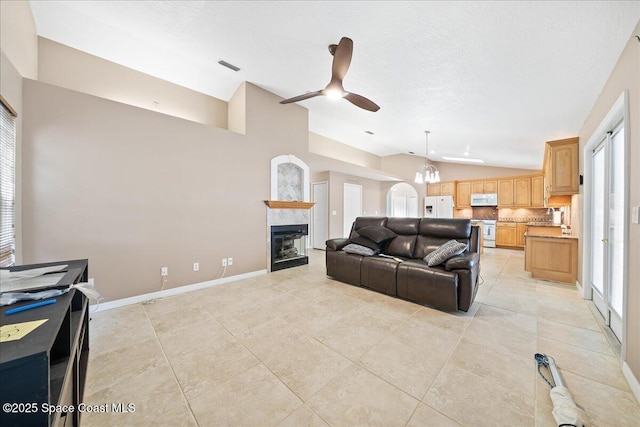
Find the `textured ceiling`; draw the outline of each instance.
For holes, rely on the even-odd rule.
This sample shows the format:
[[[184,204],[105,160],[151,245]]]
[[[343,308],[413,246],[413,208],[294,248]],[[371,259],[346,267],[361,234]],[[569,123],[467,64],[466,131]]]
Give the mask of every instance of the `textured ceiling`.
[[[332,58],[326,47],[346,35],[354,40],[354,55],[344,83],[346,90],[368,97],[382,107],[377,113],[361,110],[346,101],[317,97],[300,103],[310,110],[310,130],[380,156],[413,151],[419,156],[425,153],[425,130],[430,130],[430,159],[440,161],[442,155],[461,157],[465,150],[488,165],[537,169],[542,165],[543,141],[573,136],[578,133],[640,17],[640,2],[396,2],[376,2],[163,1],[31,1],[37,32],[41,36],[143,72],[228,101],[241,81],[249,81],[285,98],[324,88],[329,81]],[[221,58],[241,68],[235,73],[216,64]]]

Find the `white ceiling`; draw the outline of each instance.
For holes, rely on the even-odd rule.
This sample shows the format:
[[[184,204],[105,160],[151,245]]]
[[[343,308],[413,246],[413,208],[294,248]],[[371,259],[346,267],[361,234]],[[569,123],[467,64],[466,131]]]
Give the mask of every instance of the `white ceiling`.
[[[468,148],[471,157],[484,159],[487,165],[535,169],[541,168],[544,141],[577,135],[640,17],[640,2],[416,2],[393,2],[194,1],[31,1],[37,32],[41,36],[140,71],[227,101],[242,81],[249,81],[285,98],[321,89],[329,82],[332,58],[326,47],[346,35],[354,40],[354,55],[344,83],[346,90],[366,96],[382,107],[376,114],[359,109],[346,101],[317,97],[300,103],[310,110],[310,130],[325,136],[381,156],[412,151],[421,156],[425,153],[425,130],[429,130],[430,159],[440,161],[442,155],[461,157]],[[235,73],[216,63],[221,59],[242,68]]]

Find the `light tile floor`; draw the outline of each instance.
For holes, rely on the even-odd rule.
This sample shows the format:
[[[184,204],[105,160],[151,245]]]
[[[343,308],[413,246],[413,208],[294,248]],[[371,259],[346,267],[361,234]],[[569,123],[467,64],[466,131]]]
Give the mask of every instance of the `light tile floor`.
[[[481,259],[484,282],[469,313],[445,313],[326,278],[323,251],[313,251],[308,265],[143,304],[94,313],[91,322],[91,351],[84,402],[90,404],[135,403],[134,413],[84,413],[81,423],[86,426],[364,426],[554,426],[549,388],[537,374],[533,353],[541,352],[553,355],[570,390],[589,415],[589,426],[640,426],[640,408],[621,372],[617,355],[619,348],[604,334],[602,325],[574,287],[531,279],[523,269],[523,252],[489,248]]]

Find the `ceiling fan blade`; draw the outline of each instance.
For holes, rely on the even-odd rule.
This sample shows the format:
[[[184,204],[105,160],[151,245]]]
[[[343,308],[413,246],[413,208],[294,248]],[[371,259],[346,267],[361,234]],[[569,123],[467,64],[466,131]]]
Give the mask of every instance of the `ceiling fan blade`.
[[[285,104],[297,102],[317,96],[322,95],[324,95],[322,90],[318,90],[320,91],[311,92],[281,101],[280,100],[280,104]]]
[[[379,111],[380,107],[372,101],[360,95],[353,93],[347,93],[344,98],[353,104],[357,106],[366,110],[374,112]]]
[[[341,83],[350,65],[353,49],[353,42],[350,38],[342,37],[336,48],[334,55],[332,67],[332,75],[331,82],[337,81]]]

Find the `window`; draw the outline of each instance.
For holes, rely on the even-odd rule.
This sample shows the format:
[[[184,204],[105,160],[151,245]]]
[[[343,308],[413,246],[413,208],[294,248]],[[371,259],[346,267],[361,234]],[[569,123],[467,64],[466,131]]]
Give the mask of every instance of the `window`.
[[[0,97],[1,110],[0,119],[0,267],[12,266],[15,262],[15,156],[16,146],[15,141],[16,137],[15,122],[16,115],[14,110]]]

